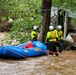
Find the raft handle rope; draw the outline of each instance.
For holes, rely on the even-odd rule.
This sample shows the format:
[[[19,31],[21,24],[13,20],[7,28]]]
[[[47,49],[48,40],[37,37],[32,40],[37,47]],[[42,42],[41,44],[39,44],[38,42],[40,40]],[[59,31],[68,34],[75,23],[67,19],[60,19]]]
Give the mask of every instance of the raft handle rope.
[[[53,52],[48,50],[47,51],[41,50],[40,51],[48,53],[46,54],[53,53],[55,54],[60,52]],[[19,55],[23,57],[24,58],[28,58],[25,56],[20,54],[9,49],[10,51],[14,52],[14,53]],[[5,47],[2,43],[2,46],[4,50],[4,54],[5,54],[5,50],[4,47]],[[62,53],[63,54],[65,55],[66,54]],[[68,56],[68,55],[67,54],[67,56]],[[61,53],[60,53],[60,54],[61,54]]]
[[[25,58],[27,57],[23,55],[16,52],[12,50],[8,49],[9,50],[14,53],[24,58]],[[3,48],[5,48],[5,47],[6,46],[2,45]],[[4,50],[4,55],[5,53],[5,49]]]

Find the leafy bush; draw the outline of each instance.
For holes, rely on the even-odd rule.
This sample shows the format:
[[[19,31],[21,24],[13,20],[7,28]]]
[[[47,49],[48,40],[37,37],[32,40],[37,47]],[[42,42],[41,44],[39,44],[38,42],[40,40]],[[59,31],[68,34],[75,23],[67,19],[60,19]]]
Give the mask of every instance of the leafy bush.
[[[10,37],[12,40],[16,39],[16,40],[21,42],[19,43],[22,43],[31,39],[30,34],[31,31],[33,26],[35,25],[39,26],[41,22],[41,11],[40,13],[41,5],[41,1],[43,0],[4,0],[6,1],[2,0],[1,0],[0,5],[0,11],[1,9],[0,13],[1,17],[0,18],[5,16],[6,17],[6,21],[8,21],[9,18],[12,18],[13,20],[13,24],[12,22],[13,25],[10,32],[9,31]],[[2,18],[3,20],[5,19],[3,18]]]
[[[26,4],[26,9],[24,9],[22,8],[23,10],[17,10],[17,12],[15,13],[15,15],[12,16],[17,18],[14,18],[13,25],[10,33],[10,36],[12,40],[13,38],[20,41],[20,43],[22,43],[31,39],[30,32],[31,32],[32,28],[35,25],[39,26],[41,22],[41,14],[40,11],[37,10],[37,8],[39,9],[40,8],[40,1],[36,1],[36,0],[33,1],[31,0],[30,2],[28,1],[28,4]],[[35,10],[35,5],[37,7]],[[37,3],[39,4],[38,6]],[[35,2],[34,1],[35,1]],[[26,2],[27,3],[27,2]],[[37,3],[36,2],[37,2]],[[39,3],[38,2],[39,2]],[[29,6],[29,7],[28,6]],[[26,11],[25,11],[26,10]]]

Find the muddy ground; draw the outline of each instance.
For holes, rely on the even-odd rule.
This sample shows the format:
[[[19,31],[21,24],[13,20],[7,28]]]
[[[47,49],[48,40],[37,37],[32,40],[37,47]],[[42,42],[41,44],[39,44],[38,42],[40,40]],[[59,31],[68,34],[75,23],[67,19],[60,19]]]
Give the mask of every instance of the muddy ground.
[[[10,59],[0,58],[0,75],[76,75],[76,50],[71,51],[73,50],[69,50],[67,51],[63,51],[63,53],[58,56],[59,57],[52,55],[54,56],[49,55],[45,55],[41,56],[28,58],[20,59]]]

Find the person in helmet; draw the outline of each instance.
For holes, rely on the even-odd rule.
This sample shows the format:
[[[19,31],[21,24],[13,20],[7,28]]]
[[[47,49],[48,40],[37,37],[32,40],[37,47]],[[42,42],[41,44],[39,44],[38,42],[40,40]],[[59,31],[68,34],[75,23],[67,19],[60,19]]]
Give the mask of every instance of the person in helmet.
[[[57,27],[57,30],[61,30],[62,28],[61,24],[60,26],[59,24]]]
[[[46,41],[48,42],[50,38],[50,34],[54,29],[54,27],[53,26],[49,26],[49,31],[47,32]]]
[[[47,32],[46,41],[48,44],[49,53],[52,55],[55,54],[57,57],[58,55],[58,53],[56,49],[56,44],[55,44],[57,40],[56,39],[58,36],[56,31],[55,31],[53,26],[49,26],[49,31]]]
[[[33,26],[33,29],[31,33],[31,40],[33,41],[37,41],[37,30],[38,26]]]
[[[62,53],[62,42],[63,38],[62,27],[63,26],[59,25],[57,27],[58,39],[57,45],[59,48],[59,53]]]

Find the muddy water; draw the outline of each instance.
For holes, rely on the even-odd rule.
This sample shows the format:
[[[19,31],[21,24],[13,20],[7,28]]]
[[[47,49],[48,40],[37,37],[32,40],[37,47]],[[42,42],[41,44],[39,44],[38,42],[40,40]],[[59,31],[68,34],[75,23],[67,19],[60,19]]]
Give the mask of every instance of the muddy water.
[[[68,51],[63,51],[63,53],[58,56],[59,57],[55,56],[48,55],[42,56],[29,58],[19,59],[20,60],[16,59],[18,60],[14,59],[8,59],[0,58],[0,75],[76,75],[76,51],[70,51],[72,50]]]

